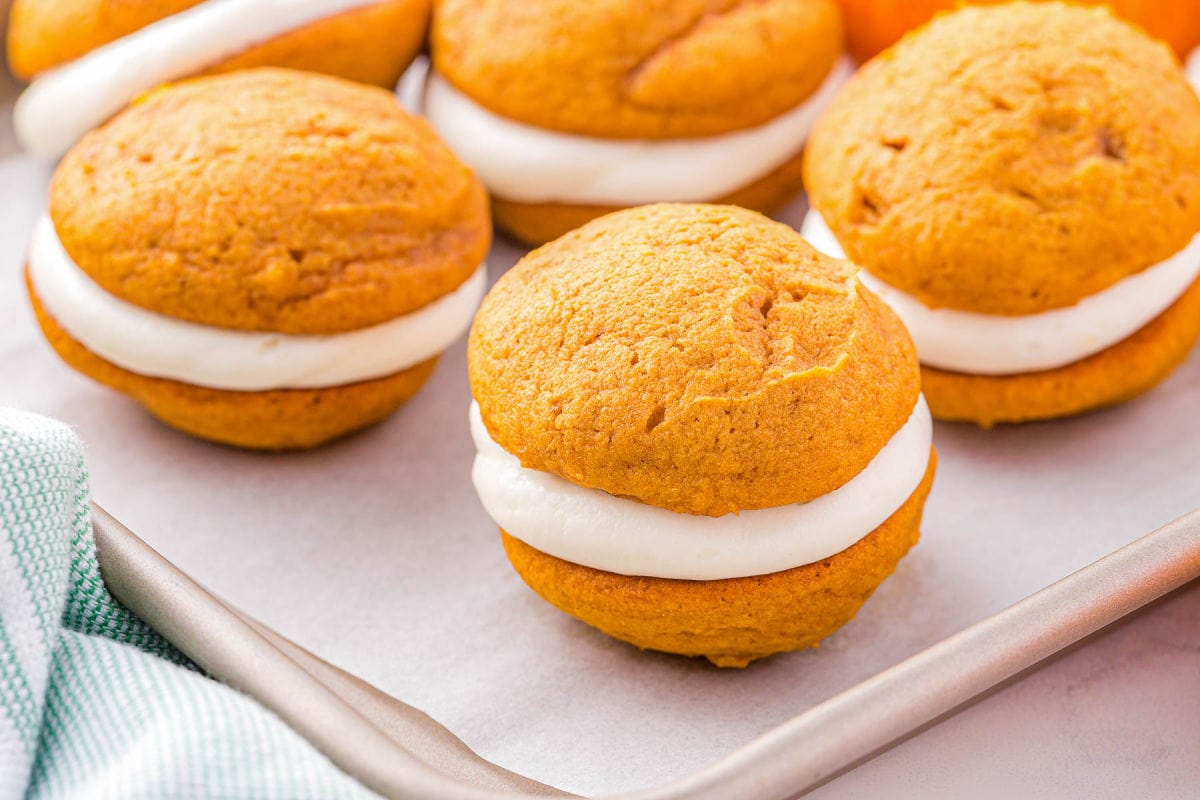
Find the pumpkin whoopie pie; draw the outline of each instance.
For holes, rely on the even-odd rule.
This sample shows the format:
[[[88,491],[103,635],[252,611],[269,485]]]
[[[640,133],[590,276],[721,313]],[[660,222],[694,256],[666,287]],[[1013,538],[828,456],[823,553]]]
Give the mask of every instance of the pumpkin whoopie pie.
[[[707,658],[719,666],[739,667],[773,653],[813,646],[849,620],[914,543],[934,469],[930,416],[921,396],[914,345],[897,316],[857,282],[852,264],[820,255],[788,227],[738,207],[662,204],[614,212],[532,252],[497,282],[476,316],[468,344],[473,433],[478,449],[473,475],[482,503],[500,527],[507,556],[526,583],[551,604],[613,636],[644,648]]]
[[[278,66],[326,73],[391,88],[422,45],[428,25],[431,0],[287,0],[281,3],[258,0],[54,0],[13,0],[8,35],[9,63],[15,75],[34,81],[15,106],[14,121],[20,141],[27,150],[52,158],[60,155],[89,130],[102,123],[142,93],[162,83],[203,73],[261,66]]]
[[[1054,3],[971,7],[938,18],[862,68],[816,124],[807,153],[805,173],[813,209],[803,228],[812,242],[833,255],[845,253],[864,268],[863,280],[896,310],[913,336],[923,365],[923,389],[935,417],[988,425],[1063,416],[1125,401],[1152,388],[1181,362],[1200,334],[1200,105],[1170,49],[1104,10]]]
[[[766,211],[782,204],[800,188],[800,152],[811,123],[850,69],[842,57],[841,19],[835,0],[766,0],[750,3],[691,0],[649,4],[633,0],[580,3],[569,0],[475,2],[471,0],[441,0],[435,4],[431,46],[433,66],[424,95],[424,111],[444,138],[479,174],[492,193],[496,224],[526,242],[542,243],[616,208],[660,201],[724,201]]]
[[[134,398],[166,423],[207,439],[246,447],[271,449],[309,447],[377,421],[401,406],[428,378],[441,351],[465,331],[487,283],[482,265],[491,240],[485,189],[423,121],[401,109],[390,92],[330,77],[270,68],[194,79],[158,90],[82,139],[61,161],[50,184],[49,213],[37,224],[27,262],[27,285],[42,330],[62,358],[77,370]]]

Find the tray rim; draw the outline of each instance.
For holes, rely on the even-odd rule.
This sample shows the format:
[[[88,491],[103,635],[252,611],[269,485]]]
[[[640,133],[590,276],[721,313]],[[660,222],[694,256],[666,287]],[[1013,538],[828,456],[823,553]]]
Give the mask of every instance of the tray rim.
[[[882,752],[924,727],[948,718],[1004,682],[1200,576],[1200,508],[1112,552],[1102,558],[797,715],[703,769],[662,786],[613,796],[622,800],[782,800],[798,796]],[[93,503],[93,525],[102,575],[115,596],[214,677],[246,693],[277,714],[352,777],[386,797],[422,797],[431,800],[515,800],[551,796],[574,796],[491,764],[430,717],[318,658],[214,596]],[[398,737],[379,725],[379,703],[412,722]],[[332,670],[369,691],[366,698],[334,680],[322,680],[312,670]],[[430,758],[427,736],[441,743]]]

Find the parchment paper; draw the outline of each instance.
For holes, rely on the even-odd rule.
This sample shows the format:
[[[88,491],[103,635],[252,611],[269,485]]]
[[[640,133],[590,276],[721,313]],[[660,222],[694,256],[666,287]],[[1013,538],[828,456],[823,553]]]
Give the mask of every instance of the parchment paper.
[[[990,431],[939,423],[934,434],[941,461],[920,544],[854,620],[815,651],[775,657],[743,671],[719,671],[702,662],[636,651],[561,615],[526,589],[504,560],[496,532],[473,494],[468,475],[473,449],[466,424],[468,396],[463,343],[453,346],[424,390],[394,418],[357,436],[309,453],[264,456],[206,444],[161,426],[129,401],[63,366],[38,334],[20,282],[20,262],[30,226],[42,207],[49,167],[15,157],[0,161],[0,403],[56,416],[76,426],[88,447],[95,498],[162,553],[207,586],[296,641],[438,718],[488,759],[568,790],[594,794],[646,786],[693,771],[816,703],[1200,505],[1200,352],[1150,397],[1113,410],[1070,420]],[[501,241],[490,259],[492,279],[513,263],[520,251]],[[780,217],[798,225],[804,207],[798,201]],[[1182,745],[1156,757],[1176,767]]]

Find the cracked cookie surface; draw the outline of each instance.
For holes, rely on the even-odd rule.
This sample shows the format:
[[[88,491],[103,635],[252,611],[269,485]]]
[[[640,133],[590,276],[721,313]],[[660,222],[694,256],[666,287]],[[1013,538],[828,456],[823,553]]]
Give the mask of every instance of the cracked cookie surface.
[[[435,3],[431,49],[436,69],[466,95],[500,115],[541,128],[608,138],[665,138],[714,135],[762,124],[803,101],[818,88],[842,52],[841,16],[835,0],[599,0],[585,3],[574,0],[441,0]]]
[[[1023,315],[1070,305],[1180,251],[1200,229],[1200,103],[1168,48],[1103,10],[1048,3],[1015,3],[1003,6],[968,8],[939,18],[863,67],[834,101],[812,132],[805,161],[805,180],[814,207],[821,212],[850,257],[890,283],[929,304],[993,314]]]
[[[276,69],[261,69],[191,80],[155,91],[82,140],[64,157],[50,185],[50,214],[65,249],[82,270],[112,295],[161,314],[223,328],[305,334],[342,332],[380,323],[414,310],[459,287],[483,262],[491,240],[486,195],[482,185],[421,119],[403,111],[390,92],[334,78]]]
[[[679,512],[712,515],[807,501],[831,491],[857,475],[909,417],[919,394],[919,373],[912,341],[895,315],[855,280],[853,264],[820,255],[788,227],[748,210],[730,206],[663,204],[626,210],[605,216],[529,254],[497,282],[476,316],[467,348],[472,389],[491,437],[527,467],[553,473],[575,483]]]

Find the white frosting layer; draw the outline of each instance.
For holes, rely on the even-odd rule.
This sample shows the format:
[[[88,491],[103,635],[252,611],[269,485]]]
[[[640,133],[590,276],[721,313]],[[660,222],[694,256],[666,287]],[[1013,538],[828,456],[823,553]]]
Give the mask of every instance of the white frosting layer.
[[[1198,92],[1200,92],[1200,48],[1196,48],[1191,54],[1187,62],[1186,67],[1187,74],[1189,79]]]
[[[23,149],[50,159],[59,156],[85,133],[106,121],[136,97],[159,84],[190,75],[256,45],[308,24],[380,0],[210,0],[159,21],[97,49],[76,60],[38,76],[19,98],[14,109],[14,126]]]
[[[983,375],[1004,375],[1052,369],[1078,361],[1124,340],[1169,308],[1200,275],[1200,234],[1177,254],[1072,305],[1033,314],[1014,316],[984,314],[952,309],[928,307],[915,297],[860,269],[859,280],[890,306],[904,322],[916,344],[921,363],[941,369]],[[801,233],[816,249],[840,259],[846,254],[820,214],[810,210],[802,225]]]
[[[905,423],[861,473],[839,488],[807,503],[747,511],[718,518],[678,513],[579,486],[557,476],[523,467],[517,458],[500,447],[488,434],[475,403],[470,410],[471,428],[477,451],[472,478],[484,507],[502,529],[538,550],[577,564],[621,574],[680,579],[710,580],[767,574],[819,561],[850,547],[888,519],[918,488],[929,462],[933,423],[923,396]]]
[[[596,138],[562,133],[534,127],[498,115],[475,103],[434,71],[430,72],[422,105],[430,121],[459,157],[471,166],[496,196],[520,202],[560,202],[578,204],[633,205],[654,202],[709,201],[739,189],[766,175],[799,152],[813,123],[853,69],[845,58],[837,63],[818,90],[801,104],[758,127],[705,138],[660,140]]]
[[[393,374],[438,355],[466,330],[487,286],[485,265],[454,291],[417,310],[375,326],[331,335],[301,335],[230,330],[189,322],[149,311],[109,294],[78,267],[64,249],[48,216],[43,216],[36,225],[28,256],[29,274],[42,305],[64,330],[95,354],[132,372],[219,389],[246,391],[337,386]]]

